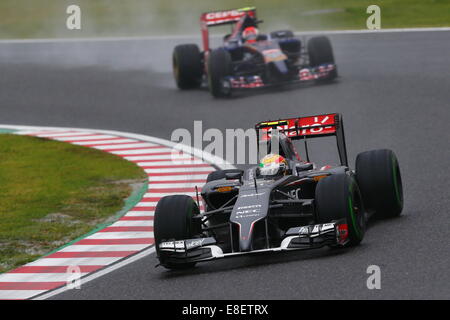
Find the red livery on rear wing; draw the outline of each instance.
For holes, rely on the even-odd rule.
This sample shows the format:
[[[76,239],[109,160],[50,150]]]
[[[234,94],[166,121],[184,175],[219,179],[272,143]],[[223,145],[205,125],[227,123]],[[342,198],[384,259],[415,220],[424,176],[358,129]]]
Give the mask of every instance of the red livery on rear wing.
[[[337,114],[324,114],[326,115],[321,115],[286,119],[274,121],[264,122],[257,124],[256,128],[269,132],[275,128],[284,133],[291,138],[300,138],[304,136],[315,136],[334,135],[336,132],[336,120]]]
[[[209,34],[208,27],[216,26],[220,25],[236,23],[243,17],[247,15],[251,17],[256,18],[256,8],[251,7],[249,8],[236,9],[232,10],[220,11],[203,13],[200,18],[201,30],[202,31],[203,45],[204,52],[206,53],[210,50],[209,45]],[[239,28],[235,29],[238,30]]]
[[[342,165],[348,166],[347,154],[345,142],[342,118],[341,114],[337,113],[329,114],[292,118],[281,120],[263,122],[256,124],[255,128],[257,131],[258,141],[269,141],[270,131],[276,129],[288,136],[290,139],[294,140],[319,137],[335,136],[340,159]]]
[[[212,12],[205,13],[201,15],[201,22],[205,23],[208,26],[218,25],[222,24],[226,24],[232,22],[236,22],[242,17],[247,14],[253,17],[255,16],[255,11],[246,11],[237,9],[237,10],[222,11]]]

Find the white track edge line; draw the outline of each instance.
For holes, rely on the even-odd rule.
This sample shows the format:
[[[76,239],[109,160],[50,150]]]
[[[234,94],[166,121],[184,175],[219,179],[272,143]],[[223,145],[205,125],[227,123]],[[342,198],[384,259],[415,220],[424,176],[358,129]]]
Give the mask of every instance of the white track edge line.
[[[104,42],[127,41],[132,41],[145,40],[149,41],[162,40],[172,40],[193,39],[200,38],[200,35],[189,34],[191,35],[178,35],[156,36],[141,36],[119,37],[109,37],[75,38],[60,38],[22,39],[4,39],[0,40],[0,44],[4,43],[7,44],[19,44],[42,43],[55,43],[78,42]],[[390,28],[375,30],[362,29],[346,30],[338,30],[296,31],[295,34],[298,35],[331,34],[372,34],[387,33],[410,32],[423,32],[446,31],[450,31],[450,27],[426,27],[424,28]],[[221,38],[221,35],[212,35],[211,38]]]

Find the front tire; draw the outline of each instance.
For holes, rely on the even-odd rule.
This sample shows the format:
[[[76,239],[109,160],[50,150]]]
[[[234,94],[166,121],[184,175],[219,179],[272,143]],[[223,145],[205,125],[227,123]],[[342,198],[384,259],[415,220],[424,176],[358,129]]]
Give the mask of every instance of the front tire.
[[[309,60],[311,67],[317,67],[324,64],[335,64],[335,61],[331,43],[328,37],[324,36],[320,36],[316,37],[310,38],[307,44],[307,48],[308,52]],[[330,72],[329,76],[324,80],[331,80],[337,78],[337,70],[335,69]]]
[[[393,151],[386,149],[381,149],[364,152],[357,155],[355,168],[357,180],[361,190],[366,207],[375,211],[379,217],[395,217],[401,214],[403,207],[403,190],[400,170],[397,158]]]
[[[201,234],[201,222],[197,219],[193,219],[194,216],[199,214],[199,209],[197,205],[191,197],[186,195],[176,195],[172,196],[167,196],[160,199],[155,210],[154,223],[154,234],[156,250],[161,265],[169,269],[184,269],[193,267],[196,263],[168,263],[159,249],[159,244],[164,241],[170,241],[190,239]]]
[[[208,58],[208,82],[210,93],[216,98],[222,97],[226,97],[231,95],[231,86],[225,86],[224,78],[232,74],[232,60],[229,52],[222,48],[220,48],[211,51]]]
[[[366,217],[361,195],[356,180],[346,174],[335,174],[320,180],[317,185],[315,193],[316,207],[319,223],[328,223],[335,220],[346,218],[348,229],[348,246],[358,245],[363,239],[366,228]]]
[[[203,70],[202,59],[200,51],[197,45],[193,44],[185,44],[183,45],[179,45],[174,48],[173,57],[172,59],[173,63],[173,71],[175,80],[178,88],[184,90],[189,89],[196,88],[200,87],[202,82]]]

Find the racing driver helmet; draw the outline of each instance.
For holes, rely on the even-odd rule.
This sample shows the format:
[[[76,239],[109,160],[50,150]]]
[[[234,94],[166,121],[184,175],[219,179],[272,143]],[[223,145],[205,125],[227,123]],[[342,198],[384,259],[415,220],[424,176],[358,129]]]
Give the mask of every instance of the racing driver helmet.
[[[246,27],[242,33],[242,37],[245,43],[255,43],[259,34],[259,32],[257,28],[252,26],[252,27]]]
[[[288,164],[285,158],[280,155],[276,154],[267,154],[261,161],[259,165],[259,173],[261,177],[268,178],[278,178],[283,176],[287,174],[288,168]]]

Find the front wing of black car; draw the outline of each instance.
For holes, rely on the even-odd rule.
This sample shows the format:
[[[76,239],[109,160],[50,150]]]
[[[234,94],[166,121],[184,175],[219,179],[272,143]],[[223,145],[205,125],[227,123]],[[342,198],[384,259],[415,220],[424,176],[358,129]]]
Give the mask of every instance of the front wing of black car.
[[[289,229],[286,233],[279,247],[275,247],[249,251],[243,252],[234,252],[224,253],[220,246],[216,245],[216,240],[212,237],[163,242],[159,244],[159,255],[164,256],[164,260],[173,264],[182,263],[199,262],[250,254],[299,250],[316,249],[325,246],[344,246],[348,240],[348,229],[345,220],[334,221],[336,222],[295,227]]]

